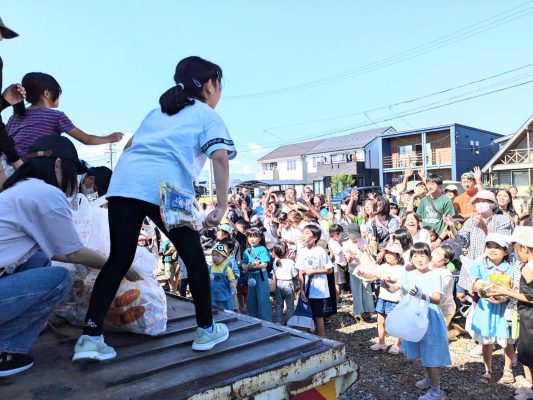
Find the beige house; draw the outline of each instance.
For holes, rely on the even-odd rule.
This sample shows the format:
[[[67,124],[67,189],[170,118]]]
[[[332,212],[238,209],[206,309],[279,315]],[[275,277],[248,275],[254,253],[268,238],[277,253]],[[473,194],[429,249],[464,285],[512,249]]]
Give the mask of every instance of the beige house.
[[[533,114],[520,128],[516,133],[512,135],[502,144],[500,149],[482,169],[483,172],[489,174],[490,186],[508,186],[512,185],[516,186],[520,194],[525,195],[533,195]]]

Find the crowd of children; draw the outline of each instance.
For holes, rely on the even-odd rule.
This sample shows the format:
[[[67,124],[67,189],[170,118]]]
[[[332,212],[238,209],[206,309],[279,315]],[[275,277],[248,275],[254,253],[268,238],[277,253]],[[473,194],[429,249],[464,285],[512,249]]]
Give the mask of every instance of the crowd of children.
[[[533,228],[515,224],[518,219],[499,211],[495,195],[470,183],[471,172],[465,176],[465,186],[473,187],[468,205],[477,210],[466,218],[455,213],[460,208],[448,194],[452,188],[442,191],[442,177],[431,175],[425,178],[416,193],[407,188],[397,198],[370,192],[364,199],[355,191],[336,208],[332,206],[330,197],[314,196],[308,186],[299,200],[294,190],[288,190],[284,193],[265,192],[254,210],[247,193],[234,194],[223,222],[212,235],[210,257],[221,247],[224,256],[212,261],[218,272],[225,270],[223,283],[218,283],[212,288],[213,304],[223,306],[215,297],[222,286],[228,301],[223,308],[245,313],[269,321],[290,325],[298,299],[308,303],[313,316],[316,335],[325,335],[328,318],[342,307],[340,293],[345,289],[351,291],[354,322],[377,322],[377,338],[370,349],[393,354],[403,353],[410,359],[420,358],[428,376],[415,384],[418,389],[429,389],[420,399],[442,399],[444,394],[440,387],[439,368],[451,364],[448,343],[469,331],[479,347],[486,372],[479,378],[484,382],[493,382],[492,353],[494,344],[504,348],[505,364],[498,381],[503,384],[513,384],[512,364],[518,336],[511,329],[521,307],[523,314],[530,313],[532,297],[528,294],[531,283],[528,258],[518,256],[517,247],[529,249],[528,257],[533,256]],[[391,346],[386,345],[387,317],[406,296],[413,296],[429,302],[427,334],[417,343],[394,337]],[[526,380],[518,395],[531,391],[531,351],[527,350],[522,357]],[[475,246],[460,239],[466,235],[463,225],[474,224],[488,228],[469,232],[476,235]],[[238,274],[230,273],[231,268],[223,268],[219,260],[237,265]],[[476,251],[479,246],[483,252],[472,260],[468,257],[469,251]],[[468,283],[458,284],[461,270],[468,275]],[[528,326],[521,331],[520,338],[531,333],[531,317]],[[466,329],[460,310],[469,315]],[[519,239],[510,235],[513,231],[522,233]],[[498,224],[492,225],[495,214]],[[241,294],[238,302],[234,292]],[[237,289],[232,279],[238,279]],[[391,203],[398,198],[401,204]]]

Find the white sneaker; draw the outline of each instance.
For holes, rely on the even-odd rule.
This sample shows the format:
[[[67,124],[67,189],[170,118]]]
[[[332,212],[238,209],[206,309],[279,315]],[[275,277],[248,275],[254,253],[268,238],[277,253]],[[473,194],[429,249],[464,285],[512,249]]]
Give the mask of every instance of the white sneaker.
[[[476,345],[476,347],[475,347],[469,352],[470,356],[478,358],[483,356],[483,352],[482,345]]]
[[[107,345],[104,341],[103,335],[100,335],[99,340],[95,341],[87,335],[81,335],[77,341],[75,347],[75,351],[73,356],[72,361],[83,360],[96,360],[100,361],[109,360],[115,358],[117,354],[113,348]]]
[[[423,379],[416,382],[415,385],[417,388],[425,390],[431,388],[431,382],[428,377],[423,378]]]
[[[438,391],[434,389],[431,389],[423,395],[418,398],[418,400],[444,400],[445,398],[444,392],[441,390]]]
[[[211,333],[210,333],[205,329],[198,327],[196,331],[194,340],[192,345],[192,349],[196,351],[206,351],[211,349],[217,344],[225,341],[229,338],[229,333],[228,329],[225,324],[213,322],[213,329]]]

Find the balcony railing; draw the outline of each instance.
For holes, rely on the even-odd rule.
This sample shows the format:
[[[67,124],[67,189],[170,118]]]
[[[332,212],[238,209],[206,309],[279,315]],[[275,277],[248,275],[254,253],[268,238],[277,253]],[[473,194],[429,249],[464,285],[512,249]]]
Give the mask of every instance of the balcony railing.
[[[414,167],[418,167],[423,165],[423,156],[421,152],[412,152],[411,154],[405,155],[401,155],[396,153],[391,156],[383,156],[383,168],[405,168],[409,166]],[[427,153],[426,165],[446,165],[451,164],[452,160],[451,155],[451,149],[447,148],[441,149],[432,149],[431,152]]]
[[[259,180],[279,180],[279,172],[276,168],[272,170],[261,170],[257,172],[256,173],[256,179]]]
[[[533,151],[530,149],[514,149],[512,150],[508,150],[504,155],[502,160],[502,164],[513,164],[528,163],[533,161]]]

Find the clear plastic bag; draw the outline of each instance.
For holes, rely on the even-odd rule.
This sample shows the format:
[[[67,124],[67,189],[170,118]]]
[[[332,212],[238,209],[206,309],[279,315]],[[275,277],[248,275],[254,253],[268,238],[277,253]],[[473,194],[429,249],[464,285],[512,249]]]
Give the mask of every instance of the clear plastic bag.
[[[161,217],[167,231],[180,227],[187,227],[198,231],[203,229],[203,222],[205,215],[199,204],[193,196],[179,190],[168,183],[160,181],[160,211]]]

